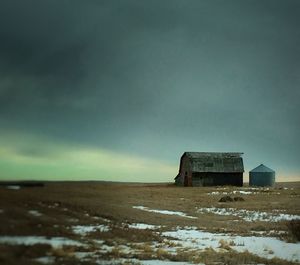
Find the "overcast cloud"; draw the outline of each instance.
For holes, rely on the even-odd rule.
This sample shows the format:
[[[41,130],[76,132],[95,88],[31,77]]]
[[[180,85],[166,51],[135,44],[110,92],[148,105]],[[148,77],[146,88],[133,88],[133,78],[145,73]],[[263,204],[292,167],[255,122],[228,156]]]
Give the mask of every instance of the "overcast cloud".
[[[235,151],[244,152],[244,163],[248,170],[262,163],[284,174],[300,175],[300,110],[299,106],[300,90],[300,1],[290,1],[259,0],[255,1],[230,1],[226,0],[198,1],[107,1],[86,0],[82,1],[23,1],[1,0],[0,5],[0,116],[1,130],[28,134],[70,144],[79,144],[88,148],[99,148],[174,164],[178,164],[180,155],[185,151]],[[26,155],[26,148],[20,151]]]

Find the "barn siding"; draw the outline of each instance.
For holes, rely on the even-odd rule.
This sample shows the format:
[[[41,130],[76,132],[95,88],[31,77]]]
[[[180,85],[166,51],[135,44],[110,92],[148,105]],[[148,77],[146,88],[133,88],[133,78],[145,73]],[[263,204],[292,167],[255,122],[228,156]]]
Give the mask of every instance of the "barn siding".
[[[175,184],[179,186],[182,186],[181,178],[180,175],[177,175],[175,179]]]
[[[181,185],[186,186],[192,186],[192,179],[191,164],[189,158],[186,156],[182,156],[181,159],[179,174],[180,176],[180,181]]]
[[[199,172],[194,172],[192,175],[192,186],[212,186],[227,185],[242,186],[243,184],[243,173],[219,173]]]

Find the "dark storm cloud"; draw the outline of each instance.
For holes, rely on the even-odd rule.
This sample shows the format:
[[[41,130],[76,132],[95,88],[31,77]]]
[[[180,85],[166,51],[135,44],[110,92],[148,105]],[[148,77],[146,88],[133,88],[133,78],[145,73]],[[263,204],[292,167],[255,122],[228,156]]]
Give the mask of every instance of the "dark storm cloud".
[[[300,116],[298,105],[300,76],[300,36],[299,29],[300,5],[298,1],[269,1],[42,1],[0,1],[0,119],[4,127],[48,135],[52,137],[170,160],[177,159],[179,154],[186,149],[204,151],[244,151],[250,159],[250,165],[267,160],[279,167],[287,166],[299,170],[297,154],[299,148]]]

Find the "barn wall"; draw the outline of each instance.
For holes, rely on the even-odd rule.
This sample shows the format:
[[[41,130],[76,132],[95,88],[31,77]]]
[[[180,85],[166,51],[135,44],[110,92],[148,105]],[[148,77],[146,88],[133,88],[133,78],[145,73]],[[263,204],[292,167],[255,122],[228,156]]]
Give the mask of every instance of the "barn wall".
[[[183,186],[184,185],[184,181],[183,176],[182,176],[179,174],[175,181],[175,184],[179,186]]]
[[[181,158],[180,164],[179,175],[178,179],[181,179],[179,180],[177,185],[188,186],[192,186],[192,175],[190,161],[188,157],[184,155]]]
[[[192,186],[218,186],[225,185],[242,186],[243,184],[243,173],[219,173],[199,172],[196,172],[192,173]]]

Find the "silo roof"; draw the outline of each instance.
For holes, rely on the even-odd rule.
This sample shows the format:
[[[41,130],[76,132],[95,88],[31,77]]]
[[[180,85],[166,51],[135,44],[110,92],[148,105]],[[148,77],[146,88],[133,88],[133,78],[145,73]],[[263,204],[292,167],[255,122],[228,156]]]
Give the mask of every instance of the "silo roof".
[[[269,168],[262,164],[257,167],[251,170],[250,172],[275,172],[275,171]]]

